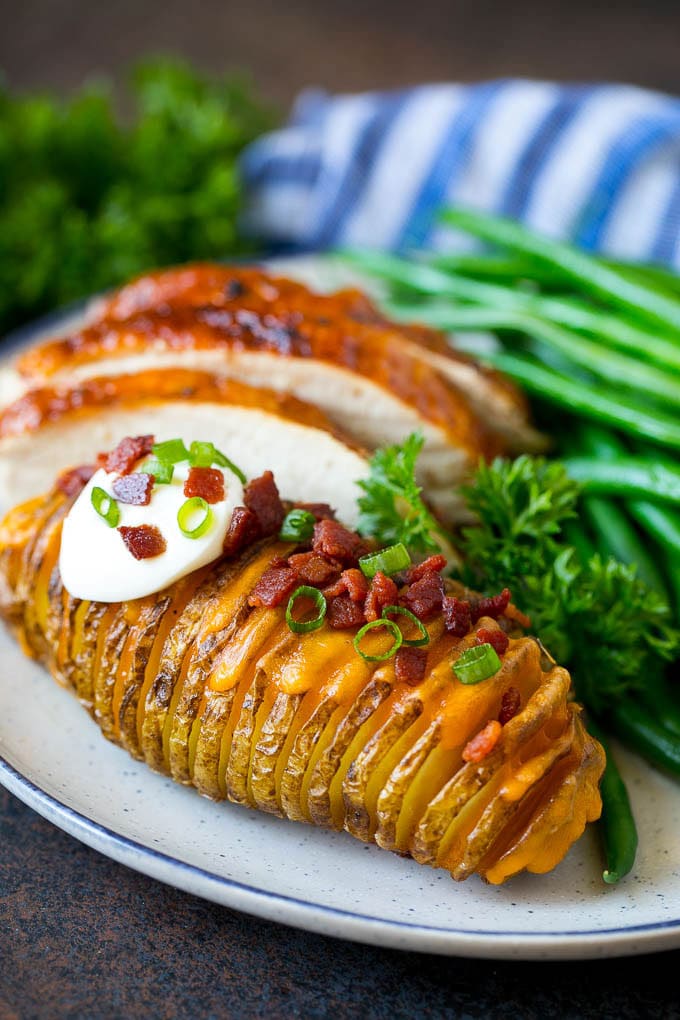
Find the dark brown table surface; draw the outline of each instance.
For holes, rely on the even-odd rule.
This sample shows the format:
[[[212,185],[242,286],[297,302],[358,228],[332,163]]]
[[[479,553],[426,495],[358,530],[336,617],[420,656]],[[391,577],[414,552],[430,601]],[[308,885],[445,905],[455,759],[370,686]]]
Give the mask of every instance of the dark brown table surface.
[[[556,964],[500,963],[409,954],[340,942],[265,922],[207,903],[129,871],[74,841],[0,789],[0,1020],[58,1018],[305,1017],[618,1018],[679,1017],[680,951],[628,960]],[[212,71],[238,66],[248,69],[265,95],[284,109],[300,89],[311,84],[349,91],[437,79],[465,80],[510,75],[593,80],[620,80],[680,92],[680,5],[677,0],[596,4],[591,0],[437,0],[423,3],[308,0],[249,0],[244,4],[220,0],[119,0],[106,4],[90,0],[0,0],[0,65],[12,87],[69,90],[91,76],[121,75],[124,66],[146,52],[179,52]]]

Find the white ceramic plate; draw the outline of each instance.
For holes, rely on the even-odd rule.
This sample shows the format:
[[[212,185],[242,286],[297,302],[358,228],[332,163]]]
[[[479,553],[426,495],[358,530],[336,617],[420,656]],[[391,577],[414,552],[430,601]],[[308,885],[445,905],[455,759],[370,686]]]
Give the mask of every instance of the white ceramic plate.
[[[495,958],[560,959],[633,954],[680,946],[680,789],[627,753],[621,756],[641,834],[641,845],[635,872],[618,887],[606,887],[601,879],[601,861],[593,832],[589,832],[550,876],[520,876],[500,888],[486,886],[476,877],[456,886],[445,872],[434,871],[339,834],[284,821],[228,804],[217,805],[155,774],[106,741],[72,696],[54,683],[39,666],[25,659],[11,638],[0,631],[0,783],[49,820],[102,853],[155,878],[224,905],[320,933],[393,947],[437,953]]]

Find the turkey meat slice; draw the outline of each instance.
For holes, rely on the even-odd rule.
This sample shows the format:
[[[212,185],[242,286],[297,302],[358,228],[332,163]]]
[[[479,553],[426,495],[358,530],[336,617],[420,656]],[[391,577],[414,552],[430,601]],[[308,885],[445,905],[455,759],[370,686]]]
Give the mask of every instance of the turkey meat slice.
[[[440,372],[463,394],[483,420],[487,429],[498,436],[510,452],[543,449],[545,439],[530,425],[527,401],[515,385],[500,373],[453,348],[443,333],[427,327],[390,322],[357,286],[366,283],[354,270],[332,258],[287,258],[270,263],[266,273],[256,267],[240,268],[208,263],[197,263],[143,275],[109,296],[92,302],[88,313],[90,322],[110,318],[120,321],[161,307],[194,306],[232,307],[240,302],[270,309],[275,316],[283,310],[296,310],[311,318],[341,317],[363,333],[379,330],[388,330]]]
[[[322,413],[296,399],[201,372],[173,369],[87,380],[73,386],[47,387],[29,392],[0,413],[0,511],[42,493],[58,471],[95,461],[98,453],[111,449],[126,435],[153,434],[158,441],[180,437],[189,443],[195,440],[211,441],[250,478],[257,477],[268,469],[274,472],[282,498],[297,502],[328,503],[349,526],[357,524],[357,482],[369,472],[365,454],[341,436]]]
[[[344,302],[367,302],[361,295],[334,295],[323,307],[328,315],[319,314],[319,297],[303,288],[297,307],[286,293],[286,281],[277,301],[247,300],[241,288],[229,306],[197,303],[157,304],[152,311],[141,311],[126,320],[104,318],[79,331],[31,349],[19,359],[18,368],[27,384],[83,380],[94,375],[129,373],[170,366],[221,373],[258,387],[267,387],[319,406],[332,422],[367,450],[402,441],[412,431],[422,432],[425,442],[419,465],[419,478],[434,509],[449,523],[459,519],[462,507],[455,486],[474,469],[479,460],[501,450],[467,399],[398,327],[386,328],[332,311]],[[277,283],[254,270],[241,270],[242,275],[253,274],[260,288],[276,290]]]

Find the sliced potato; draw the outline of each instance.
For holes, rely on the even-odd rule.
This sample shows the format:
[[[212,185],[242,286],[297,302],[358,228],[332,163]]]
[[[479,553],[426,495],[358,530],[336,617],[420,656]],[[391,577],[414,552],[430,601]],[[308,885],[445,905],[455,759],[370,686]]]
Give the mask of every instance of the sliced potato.
[[[457,881],[476,873],[498,883],[520,870],[543,872],[553,868],[600,810],[598,783],[605,763],[602,748],[584,730],[578,708],[569,700],[570,680],[566,671],[547,660],[537,642],[525,636],[511,639],[497,674],[474,686],[460,683],[451,668],[457,655],[477,642],[478,630],[499,627],[486,617],[461,641],[444,632],[441,622],[431,625],[426,677],[414,687],[397,681],[393,661],[374,665],[355,654],[351,632],[321,629],[296,635],[287,628],[283,609],[252,608],[247,597],[273,558],[291,547],[272,541],[258,543],[239,557],[203,568],[157,595],[130,602],[103,606],[70,598],[55,573],[63,499],[48,495],[0,523],[3,611],[29,650],[72,686],[108,738],[207,796],[336,829],[448,870]],[[512,686],[521,694],[518,714],[498,730],[499,739],[481,760],[466,760],[466,746],[498,713],[504,692]]]

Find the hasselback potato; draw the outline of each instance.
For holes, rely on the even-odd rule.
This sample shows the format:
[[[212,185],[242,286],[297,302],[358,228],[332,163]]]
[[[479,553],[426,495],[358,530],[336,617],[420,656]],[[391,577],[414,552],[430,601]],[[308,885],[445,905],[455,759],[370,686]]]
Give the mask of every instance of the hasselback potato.
[[[603,749],[584,729],[579,708],[569,699],[570,677],[508,619],[481,616],[462,639],[445,629],[440,615],[428,622],[427,671],[420,683],[398,677],[394,660],[370,663],[356,653],[353,630],[324,627],[309,633],[293,633],[286,624],[285,608],[253,604],[251,593],[274,559],[288,556],[295,548],[269,537],[195,571],[159,593],[127,602],[102,604],[75,599],[64,589],[58,567],[61,527],[74,497],[58,488],[11,511],[0,527],[0,608],[28,653],[43,661],[60,682],[73,690],[106,736],[155,769],[217,800],[228,800],[292,819],[340,830],[450,872],[458,880],[475,873],[496,884],[522,869],[541,873],[553,868],[600,810],[598,784],[603,766]],[[511,633],[499,671],[481,684],[460,683],[450,666],[483,629],[492,636],[501,626]],[[503,709],[510,689],[516,699],[513,715]],[[485,751],[484,740],[490,724],[497,738]]]

